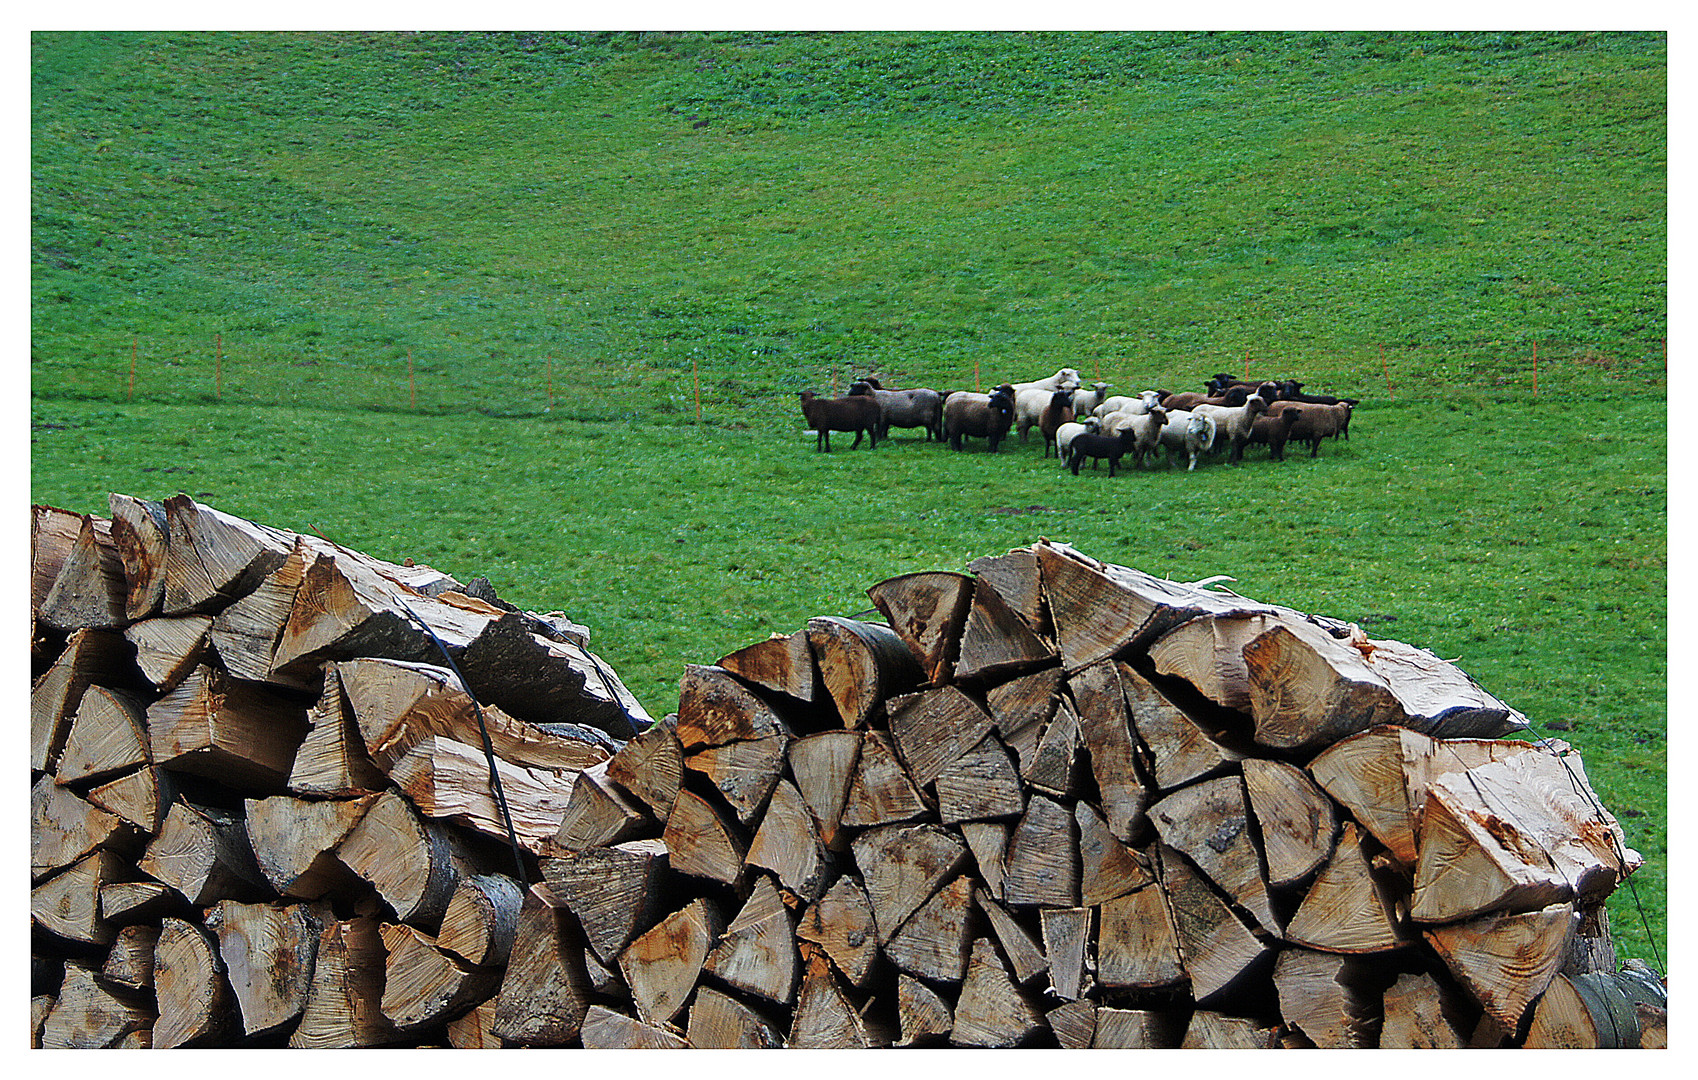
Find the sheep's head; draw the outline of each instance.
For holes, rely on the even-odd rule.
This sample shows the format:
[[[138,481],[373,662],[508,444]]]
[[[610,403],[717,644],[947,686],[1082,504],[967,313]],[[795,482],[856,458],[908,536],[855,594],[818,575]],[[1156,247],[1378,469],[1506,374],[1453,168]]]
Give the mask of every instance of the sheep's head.
[[[1284,425],[1288,429],[1293,426],[1299,418],[1300,409],[1292,408],[1283,411],[1278,417],[1278,421]]]
[[[1261,396],[1258,395],[1249,397],[1246,403],[1246,407],[1249,415],[1253,417],[1261,413],[1266,412],[1269,407],[1269,402]]]
[[[872,394],[873,388],[870,384],[870,380],[860,380],[852,383],[847,394],[854,396],[868,396]]]
[[[815,399],[817,395],[813,391],[809,390],[800,392],[799,397],[802,402],[806,403]]]
[[[1139,400],[1143,401],[1146,405],[1153,408],[1168,396],[1165,391],[1151,390],[1144,390],[1138,396]]]
[[[1057,372],[1058,388],[1075,389],[1080,385],[1081,379],[1077,370],[1069,368],[1062,368]]]
[[[1100,433],[1102,425],[1101,418],[1093,416],[1081,421],[1082,425],[1088,432],[1095,433]]]
[[[1166,425],[1168,417],[1167,411],[1159,405],[1155,405],[1149,409],[1147,415],[1153,418],[1155,427],[1159,428]]]

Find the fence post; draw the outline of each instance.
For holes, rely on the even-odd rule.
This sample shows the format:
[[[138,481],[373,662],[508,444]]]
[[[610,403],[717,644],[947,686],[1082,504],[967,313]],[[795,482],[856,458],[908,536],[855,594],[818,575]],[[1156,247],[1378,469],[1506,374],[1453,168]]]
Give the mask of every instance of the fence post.
[[[137,361],[137,353],[139,342],[139,335],[135,335],[132,341],[132,359],[129,374],[127,401],[133,402]]]
[[[1247,382],[1250,378],[1250,350],[1246,349],[1244,364],[1245,366],[1245,379]]]

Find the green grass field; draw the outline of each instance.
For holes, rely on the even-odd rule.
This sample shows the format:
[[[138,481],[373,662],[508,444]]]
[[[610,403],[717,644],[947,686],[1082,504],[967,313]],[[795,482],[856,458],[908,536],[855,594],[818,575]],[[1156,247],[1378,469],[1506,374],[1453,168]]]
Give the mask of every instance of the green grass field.
[[[1364,623],[1371,633],[1431,648],[1585,755],[1589,775],[1648,863],[1629,890],[1612,899],[1613,925],[1626,955],[1666,954],[1666,40],[1660,35],[149,35],[33,35],[31,499],[104,514],[106,493],[193,494],[228,512],[491,582],[513,603],[570,614],[654,715],[673,709],[679,671],[821,614],[867,611],[866,587],[909,570],[948,568],[1043,537],[1174,579],[1232,573],[1245,595]],[[794,397],[868,371],[946,388],[1038,377],[1067,364],[1124,390],[1197,388],[1213,371],[1239,371],[1251,367],[1364,399],[1347,441],[1284,462],[1068,477],[1033,444],[955,454],[903,432],[876,449],[815,454]]]

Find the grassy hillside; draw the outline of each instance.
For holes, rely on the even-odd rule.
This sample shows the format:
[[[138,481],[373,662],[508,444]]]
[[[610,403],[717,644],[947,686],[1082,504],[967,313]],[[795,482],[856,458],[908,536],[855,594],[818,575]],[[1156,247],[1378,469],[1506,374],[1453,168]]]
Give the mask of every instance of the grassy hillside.
[[[184,489],[227,511],[494,583],[515,604],[570,613],[656,716],[674,707],[679,670],[821,614],[865,611],[867,585],[909,570],[947,568],[1045,536],[1175,579],[1231,572],[1244,594],[1346,619],[1438,652],[1585,754],[1589,773],[1649,864],[1636,878],[1649,932],[1623,889],[1611,908],[1630,955],[1666,942],[1666,43],[1661,35],[34,35],[31,498],[96,513],[114,489],[156,498]],[[1365,397],[1349,443],[1329,443],[1319,459],[1124,476],[1065,476],[1031,446],[956,455],[903,434],[877,449],[814,455],[793,393],[872,370],[945,387],[1039,376],[1067,363],[1125,389],[1194,387],[1249,355],[1258,369]],[[224,340],[223,400],[214,400],[213,336]],[[136,401],[125,392],[133,339],[141,358]],[[701,378],[705,423],[694,425],[692,367]]]

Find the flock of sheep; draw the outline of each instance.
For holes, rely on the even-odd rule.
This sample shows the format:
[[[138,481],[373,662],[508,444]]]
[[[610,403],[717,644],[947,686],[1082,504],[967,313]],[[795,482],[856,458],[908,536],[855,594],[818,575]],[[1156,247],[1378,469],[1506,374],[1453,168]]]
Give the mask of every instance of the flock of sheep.
[[[1134,397],[1107,396],[1107,382],[1084,387],[1076,370],[1064,367],[1047,378],[1018,384],[1004,383],[985,393],[958,391],[945,393],[923,388],[890,391],[870,376],[853,383],[847,396],[823,399],[810,391],[801,392],[801,406],[807,426],[816,433],[816,450],[830,451],[830,432],[855,432],[854,450],[866,434],[874,448],[892,427],[923,428],[928,436],[961,451],[964,438],[984,438],[993,453],[1013,429],[1025,440],[1034,426],[1044,435],[1046,458],[1051,450],[1075,476],[1084,462],[1108,461],[1111,477],[1123,457],[1130,456],[1134,467],[1156,462],[1164,449],[1169,467],[1183,456],[1192,471],[1205,456],[1224,452],[1237,464],[1249,444],[1267,445],[1272,460],[1282,460],[1287,443],[1307,444],[1314,458],[1324,438],[1348,437],[1349,419],[1356,400],[1304,393],[1298,379],[1247,381],[1216,373],[1201,392],[1144,391]]]

